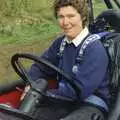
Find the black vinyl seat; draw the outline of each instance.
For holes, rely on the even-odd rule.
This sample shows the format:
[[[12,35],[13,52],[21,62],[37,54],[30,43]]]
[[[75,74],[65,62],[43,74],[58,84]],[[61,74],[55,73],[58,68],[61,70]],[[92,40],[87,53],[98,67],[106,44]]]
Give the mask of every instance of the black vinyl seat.
[[[115,45],[113,49],[115,49],[114,52],[115,56],[116,55],[116,51],[120,51],[120,50],[118,50],[120,46],[120,11],[118,11],[110,9],[111,10],[107,10],[101,13],[95,20],[93,24],[89,26],[89,29],[91,33],[97,33],[106,31],[110,32],[116,36],[117,33],[117,36],[117,42],[119,43],[117,48],[116,49]],[[111,97],[110,104],[110,111],[107,116],[106,120],[120,120],[120,70],[117,71],[119,72],[117,73],[116,73],[112,79],[111,77],[110,84]],[[120,67],[119,62],[117,65],[119,70]],[[116,38],[113,37],[113,40],[116,39]],[[116,74],[117,76],[117,79],[115,78],[116,76],[115,76]],[[120,53],[117,54],[120,56]],[[114,56],[110,56],[111,58]],[[114,71],[115,70],[111,71],[114,72]],[[114,67],[113,65],[112,68]],[[119,59],[120,61],[120,58]],[[111,65],[110,66],[111,68]]]

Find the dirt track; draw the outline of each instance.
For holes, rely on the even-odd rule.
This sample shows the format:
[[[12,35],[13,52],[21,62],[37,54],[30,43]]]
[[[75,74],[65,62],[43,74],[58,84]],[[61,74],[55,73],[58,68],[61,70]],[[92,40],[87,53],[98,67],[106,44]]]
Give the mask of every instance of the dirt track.
[[[21,45],[22,44],[18,45],[20,44],[14,45],[4,45],[6,46],[1,45],[0,48],[0,82],[1,84],[4,80],[4,82],[8,82],[10,80],[15,79],[15,74],[12,68],[10,61],[11,57],[14,53],[21,52],[27,52],[37,54],[41,54],[42,50],[43,52],[45,48],[46,49],[51,42],[52,41],[43,42],[45,41],[34,41],[36,42],[23,44]]]

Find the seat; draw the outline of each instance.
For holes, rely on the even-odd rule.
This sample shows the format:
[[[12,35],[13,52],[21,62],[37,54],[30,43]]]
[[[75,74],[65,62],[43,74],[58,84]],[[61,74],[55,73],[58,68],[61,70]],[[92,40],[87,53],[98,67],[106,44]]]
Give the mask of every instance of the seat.
[[[91,33],[98,33],[107,31],[115,35],[115,37],[117,33],[118,37],[117,35],[118,39],[117,37],[118,41],[117,39],[118,43],[120,40],[120,12],[115,10],[109,9],[111,10],[107,10],[103,12],[99,15],[98,16],[95,20],[93,24],[89,26],[89,29]],[[118,68],[117,78],[115,78],[116,76],[113,78],[111,78],[110,83],[111,98],[110,103],[110,112],[109,112],[107,117],[106,120],[120,120],[120,72],[119,68],[120,70],[120,65],[117,64]],[[113,48],[115,52],[114,54],[116,55],[116,51],[119,51],[120,51],[120,50],[118,50],[120,45],[119,43],[118,46],[119,44],[118,48]],[[111,66],[111,63],[109,67],[114,68],[114,66]],[[113,40],[117,38],[113,37]],[[116,73],[114,73],[112,74],[116,75]],[[111,56],[109,57],[114,57],[112,56]],[[119,55],[120,57],[120,52]],[[112,72],[114,72],[113,70]]]

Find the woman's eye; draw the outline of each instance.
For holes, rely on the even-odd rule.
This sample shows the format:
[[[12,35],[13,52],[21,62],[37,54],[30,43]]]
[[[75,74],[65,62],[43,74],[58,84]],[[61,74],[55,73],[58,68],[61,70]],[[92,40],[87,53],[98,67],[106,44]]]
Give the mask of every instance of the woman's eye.
[[[68,18],[72,18],[76,16],[74,15],[68,15]]]
[[[67,19],[71,19],[75,17],[75,15],[71,14],[70,15],[62,16],[63,15],[59,15],[58,14],[57,19],[61,20],[67,18]]]

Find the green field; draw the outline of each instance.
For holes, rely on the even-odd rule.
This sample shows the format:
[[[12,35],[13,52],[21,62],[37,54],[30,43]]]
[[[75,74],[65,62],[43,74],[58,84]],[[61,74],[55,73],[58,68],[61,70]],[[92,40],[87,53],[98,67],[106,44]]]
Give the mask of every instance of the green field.
[[[53,36],[59,32],[59,30],[56,24],[55,25],[55,20],[53,16],[52,7],[52,0],[46,0],[42,1],[38,0],[13,0],[11,3],[11,0],[3,0],[5,1],[0,1],[3,4],[0,4],[0,8],[2,9],[0,13],[0,18],[1,16],[0,23],[0,45],[9,44],[14,44],[18,43],[23,44],[21,43],[31,42],[35,40],[47,39],[48,36],[48,38]],[[1,8],[6,8],[5,10]]]
[[[0,74],[1,84],[3,81],[6,82],[16,79],[17,77],[12,68],[10,62],[11,57],[14,53],[19,52],[30,52],[36,54],[41,54],[51,43],[54,38],[61,32],[59,28],[53,15],[52,6],[52,4],[53,0],[0,0],[0,67],[1,69]],[[101,3],[100,0],[95,0],[94,2],[95,6],[94,7],[96,10],[95,15],[99,14],[100,12],[104,7]]]

